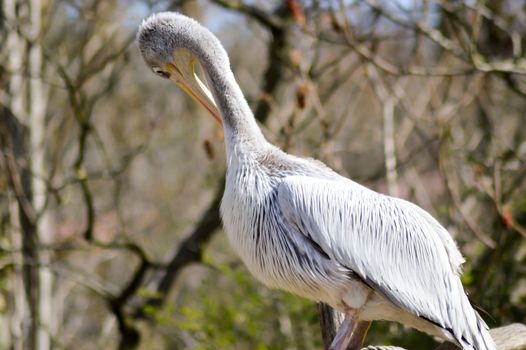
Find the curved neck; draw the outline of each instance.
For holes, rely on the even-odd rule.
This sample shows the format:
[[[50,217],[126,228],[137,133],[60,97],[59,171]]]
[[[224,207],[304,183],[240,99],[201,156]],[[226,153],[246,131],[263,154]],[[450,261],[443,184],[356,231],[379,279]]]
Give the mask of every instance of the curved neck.
[[[255,146],[265,143],[266,141],[242,92],[229,66],[227,65],[210,64],[206,62],[201,62],[205,75],[221,116],[224,128],[226,146],[229,148],[235,145],[243,143],[245,144],[249,143]]]

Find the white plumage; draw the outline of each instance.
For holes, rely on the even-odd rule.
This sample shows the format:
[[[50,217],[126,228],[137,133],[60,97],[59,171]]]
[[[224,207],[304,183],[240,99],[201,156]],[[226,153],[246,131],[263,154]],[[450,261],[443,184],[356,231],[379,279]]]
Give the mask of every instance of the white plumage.
[[[429,214],[412,203],[377,193],[339,175],[318,161],[291,156],[268,143],[262,135],[230,69],[226,53],[214,35],[193,20],[178,14],[166,13],[153,16],[142,24],[138,34],[138,43],[145,60],[156,72],[177,82],[213,115],[221,119],[224,126],[228,171],[221,212],[225,228],[232,245],[253,275],[269,287],[282,289],[313,300],[322,301],[345,313],[348,321],[332,345],[332,349],[345,349],[358,322],[382,319],[397,321],[456,343],[464,349],[491,350],[495,347],[484,322],[471,306],[460,282],[460,267],[464,260],[448,232]],[[187,56],[196,57],[203,67],[214,100],[204,91],[202,83],[188,81],[189,74],[183,70],[194,66],[180,61]]]

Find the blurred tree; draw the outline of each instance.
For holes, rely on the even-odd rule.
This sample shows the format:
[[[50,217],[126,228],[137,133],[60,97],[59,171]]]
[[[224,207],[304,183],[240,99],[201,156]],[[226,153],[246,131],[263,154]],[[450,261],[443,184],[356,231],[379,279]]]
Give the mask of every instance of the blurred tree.
[[[159,348],[310,349],[322,347],[314,304],[264,287],[252,279],[229,248],[224,235],[216,235],[221,226],[218,209],[223,189],[224,155],[220,129],[173,86],[156,78],[144,68],[133,42],[139,21],[152,12],[168,9],[186,12],[196,17],[218,35],[229,52],[234,72],[268,138],[292,153],[318,157],[339,172],[384,193],[396,194],[422,205],[443,223],[457,240],[467,259],[462,280],[490,326],[522,321],[526,311],[526,201],[525,56],[526,7],[523,1],[385,1],[357,0],[341,2],[305,1],[201,1],[3,0],[0,17],[0,105],[0,267],[0,348],[155,349]],[[381,322],[374,324],[365,342],[400,345],[409,348],[432,348],[433,339],[400,326]]]

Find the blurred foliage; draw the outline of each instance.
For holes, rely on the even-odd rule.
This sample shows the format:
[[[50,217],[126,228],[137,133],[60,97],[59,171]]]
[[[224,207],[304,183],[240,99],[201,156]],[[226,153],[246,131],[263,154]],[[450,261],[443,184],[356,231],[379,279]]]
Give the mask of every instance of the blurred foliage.
[[[317,335],[318,325],[314,308],[310,302],[276,291],[262,290],[259,284],[237,263],[216,263],[208,258],[203,261],[214,271],[218,273],[217,277],[204,280],[197,290],[193,298],[186,304],[180,308],[182,318],[177,324],[181,329],[189,332],[198,342],[203,349],[243,349],[247,348],[260,349],[284,349],[296,344],[304,348],[313,348],[321,346],[321,339]]]
[[[187,331],[196,342],[196,349],[272,349],[276,350],[293,348],[302,349],[319,349],[323,347],[322,339],[319,335],[319,323],[316,306],[310,301],[279,291],[262,288],[260,283],[254,280],[242,265],[237,262],[225,263],[218,263],[206,258],[204,261],[212,271],[200,285],[184,298],[189,301],[172,314],[174,322],[173,326],[180,330]],[[432,349],[438,344],[431,337],[391,322],[374,322],[368,333],[366,342],[372,344],[395,345],[411,349]],[[173,310],[173,305],[160,311]]]
[[[339,172],[380,192],[394,194],[415,202],[434,215],[454,236],[467,260],[462,280],[472,300],[491,327],[523,321],[526,314],[526,109],[526,7],[524,1],[369,1],[281,1],[53,0],[41,1],[41,30],[33,37],[30,12],[37,0],[3,1],[0,7],[0,79],[0,102],[32,136],[43,132],[40,144],[31,144],[28,139],[12,140],[0,129],[0,348],[11,348],[26,342],[29,324],[50,334],[53,349],[316,349],[323,347],[314,303],[266,287],[253,279],[231,250],[221,228],[217,212],[225,167],[222,133],[209,117],[174,85],[153,75],[144,65],[133,41],[139,21],[154,11],[179,10],[193,16],[215,32],[229,52],[233,70],[268,139],[291,153],[319,158]],[[41,171],[29,172],[31,178],[45,181],[45,207],[28,220],[38,228],[44,213],[48,214],[50,241],[21,226],[18,214],[32,211],[34,199],[16,183],[42,149],[45,162]],[[394,344],[411,349],[430,349],[436,344],[432,338],[394,323],[375,322],[365,342],[372,344]],[[53,273],[51,326],[39,324],[32,291],[38,293],[36,271],[47,266]],[[37,95],[45,101],[43,122],[39,130],[30,115]],[[42,62],[33,75],[30,50],[41,46]],[[34,243],[33,253],[45,258],[38,261],[31,260],[22,244]],[[20,155],[13,141],[25,142],[29,154]],[[6,126],[7,114],[1,114],[0,126]],[[34,81],[41,81],[43,88],[35,92]]]

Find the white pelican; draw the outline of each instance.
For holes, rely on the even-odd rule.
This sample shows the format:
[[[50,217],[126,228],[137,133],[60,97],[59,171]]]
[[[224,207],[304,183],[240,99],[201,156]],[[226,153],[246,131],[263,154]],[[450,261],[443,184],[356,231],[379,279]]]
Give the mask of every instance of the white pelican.
[[[220,42],[211,32],[194,20],[180,14],[166,12],[153,15],[143,22],[137,34],[137,42],[145,62],[155,73],[176,83],[224,126],[228,170],[225,190],[221,206],[222,220],[232,246],[252,274],[267,286],[284,290],[309,299],[326,303],[345,314],[345,319],[329,349],[359,349],[370,321],[389,319],[456,343],[463,349],[494,350],[495,346],[486,325],[470,304],[460,281],[460,267],[464,260],[451,236],[429,213],[409,202],[377,193],[339,175],[319,161],[289,155],[266,141],[233,75],[227,54]],[[201,65],[210,91],[194,72],[197,64]]]

